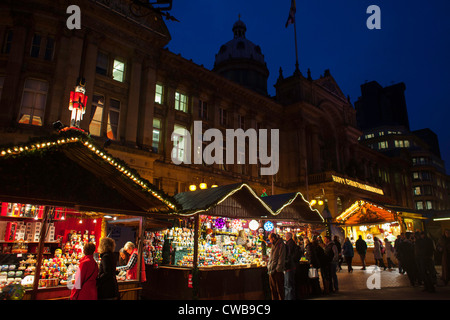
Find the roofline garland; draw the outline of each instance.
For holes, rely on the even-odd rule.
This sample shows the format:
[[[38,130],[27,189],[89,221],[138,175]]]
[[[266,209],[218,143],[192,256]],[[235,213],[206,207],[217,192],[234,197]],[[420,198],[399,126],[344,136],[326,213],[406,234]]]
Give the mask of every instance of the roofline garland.
[[[167,198],[170,196],[164,195],[149,186],[149,182],[139,176],[139,174],[125,164],[125,162],[114,157],[96,145],[94,141],[84,133],[73,131],[65,131],[64,133],[57,136],[50,137],[47,141],[38,141],[32,138],[29,143],[15,146],[7,147],[0,149],[0,158],[4,158],[12,156],[16,156],[25,153],[43,150],[53,148],[71,143],[80,143],[90,150],[95,155],[111,165],[125,177],[139,186],[142,190],[151,194],[166,205],[173,210],[177,208],[176,202]]]

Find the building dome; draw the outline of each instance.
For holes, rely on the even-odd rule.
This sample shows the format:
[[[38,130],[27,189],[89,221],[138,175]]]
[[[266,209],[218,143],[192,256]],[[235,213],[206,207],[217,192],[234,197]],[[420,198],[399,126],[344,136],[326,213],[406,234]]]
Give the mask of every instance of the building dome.
[[[269,73],[260,47],[244,37],[247,30],[245,23],[239,19],[234,24],[232,29],[234,38],[221,46],[215,57],[214,71],[223,76],[244,86],[263,94],[267,95],[267,80]]]

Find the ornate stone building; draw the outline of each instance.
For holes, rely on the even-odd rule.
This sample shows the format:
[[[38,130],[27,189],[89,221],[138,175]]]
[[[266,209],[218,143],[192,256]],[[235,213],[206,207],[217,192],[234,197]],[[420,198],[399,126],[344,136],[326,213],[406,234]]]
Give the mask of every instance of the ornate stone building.
[[[80,76],[86,80],[87,106],[81,126],[113,155],[125,161],[147,179],[170,194],[186,191],[191,184],[222,185],[237,182],[248,182],[257,192],[278,193],[300,191],[309,199],[327,200],[331,216],[336,216],[357,199],[366,198],[403,207],[412,207],[411,182],[402,159],[393,159],[359,143],[355,111],[329,72],[315,80],[298,72],[286,77],[281,72],[276,85],[276,97],[267,96],[267,70],[261,48],[245,38],[246,25],[239,19],[233,27],[234,38],[219,49],[214,70],[209,70],[165,49],[171,37],[161,15],[155,11],[133,8],[131,2],[115,0],[80,0],[71,2],[82,9],[82,26],[80,30],[69,30],[66,26],[66,0],[10,0],[0,3],[0,93],[0,144],[16,143],[53,132],[53,124],[58,120],[67,125],[70,119],[69,96]],[[171,157],[173,149],[172,133],[187,131],[194,135],[194,121],[201,121],[203,130],[217,128],[223,132],[227,129],[280,129],[280,168],[276,176],[260,176],[260,165],[238,164],[174,164]],[[199,151],[177,139],[177,152]]]

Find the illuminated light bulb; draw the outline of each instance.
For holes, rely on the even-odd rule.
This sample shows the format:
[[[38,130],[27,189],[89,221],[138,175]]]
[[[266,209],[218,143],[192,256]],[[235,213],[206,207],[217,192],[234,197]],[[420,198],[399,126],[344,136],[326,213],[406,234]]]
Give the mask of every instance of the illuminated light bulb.
[[[310,203],[311,205],[312,206],[313,206],[318,202],[314,199],[313,200],[312,199]]]
[[[211,188],[215,188],[219,186],[215,184],[214,183],[211,187]]]
[[[93,223],[97,223],[97,220],[95,219],[94,218]]]
[[[79,224],[82,224],[83,222],[81,218],[79,221]]]
[[[323,205],[323,200],[319,200],[318,203],[319,205]]]
[[[197,189],[196,186],[197,185],[190,185],[189,188],[190,191],[195,191]]]
[[[205,183],[200,183],[199,187],[201,188],[199,189],[206,189],[207,188],[207,184]]]

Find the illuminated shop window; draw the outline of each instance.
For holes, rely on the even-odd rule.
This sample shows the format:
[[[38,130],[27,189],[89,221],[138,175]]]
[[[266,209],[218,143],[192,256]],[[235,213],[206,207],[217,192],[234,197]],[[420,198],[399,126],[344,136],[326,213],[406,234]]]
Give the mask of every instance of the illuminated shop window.
[[[48,89],[48,83],[45,81],[33,79],[27,79],[25,82],[22,97],[19,120],[19,123],[24,124],[29,124],[38,126],[42,126],[43,122],[44,115],[47,95]]]
[[[187,96],[178,92],[176,92],[175,95],[175,110],[178,110],[183,112],[187,112]]]
[[[121,61],[116,59],[113,63],[113,79],[117,81],[122,82],[124,81],[125,63]]]
[[[120,107],[120,101],[114,99],[110,99],[110,103],[108,115],[107,132],[107,137],[112,140],[117,140],[118,138],[118,127],[119,123]]]
[[[96,136],[101,136],[101,129],[102,121],[104,106],[104,102],[105,100],[103,95],[95,94],[93,96],[91,110],[91,119],[89,127],[89,131],[91,135]]]
[[[155,91],[155,102],[159,104],[163,104],[163,86],[159,84],[156,84]]]

